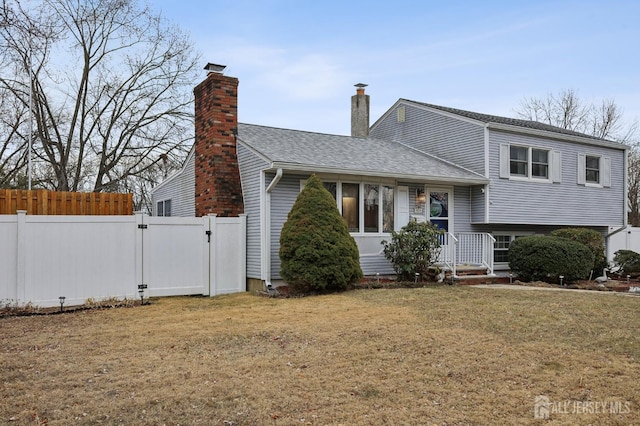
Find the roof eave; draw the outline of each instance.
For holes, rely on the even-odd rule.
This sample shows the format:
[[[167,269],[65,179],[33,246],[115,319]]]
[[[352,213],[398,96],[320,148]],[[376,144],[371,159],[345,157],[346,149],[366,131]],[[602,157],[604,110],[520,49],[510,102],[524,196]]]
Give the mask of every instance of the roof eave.
[[[541,137],[543,137],[564,140],[579,143],[599,146],[603,146],[617,149],[626,150],[630,148],[626,145],[621,143],[600,139],[596,139],[549,131],[505,124],[492,122],[488,122],[486,127],[494,129],[518,133],[523,133]]]
[[[404,173],[395,173],[366,170],[352,169],[344,169],[340,168],[323,166],[321,167],[296,163],[276,162],[272,162],[269,169],[277,170],[279,168],[288,171],[315,173],[337,174],[344,175],[362,176],[382,178],[392,178],[397,180],[418,181],[436,181],[442,183],[446,183],[472,185],[483,185],[489,183],[489,179],[482,177],[454,177],[410,174]]]

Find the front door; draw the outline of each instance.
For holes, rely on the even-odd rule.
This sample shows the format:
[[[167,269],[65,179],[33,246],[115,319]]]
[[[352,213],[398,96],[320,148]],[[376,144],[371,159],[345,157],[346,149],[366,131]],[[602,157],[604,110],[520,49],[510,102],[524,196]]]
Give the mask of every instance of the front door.
[[[452,232],[453,228],[452,195],[452,191],[448,189],[434,188],[429,188],[428,193],[429,207],[427,212],[429,221],[445,232]]]
[[[452,191],[445,188],[427,188],[427,210],[426,215],[428,220],[438,228],[444,232],[444,235],[440,236],[441,248],[439,263],[447,265],[455,262],[453,255],[450,249],[456,249],[451,244],[448,233],[453,231]]]

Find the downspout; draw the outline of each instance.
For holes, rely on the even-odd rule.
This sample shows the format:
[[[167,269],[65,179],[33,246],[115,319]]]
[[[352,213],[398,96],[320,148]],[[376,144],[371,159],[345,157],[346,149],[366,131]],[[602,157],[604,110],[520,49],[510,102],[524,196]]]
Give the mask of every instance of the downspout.
[[[484,185],[485,207],[484,223],[489,223],[490,217],[490,186],[491,182],[490,173],[490,168],[489,153],[490,155],[489,131],[488,126],[492,123],[488,122],[484,124],[484,145],[485,177],[489,179],[489,183]]]
[[[271,278],[271,192],[279,182],[283,174],[282,168],[278,168],[275,176],[266,189],[265,206],[265,219],[264,223],[265,229],[265,239],[263,249],[265,254],[264,258],[265,264],[265,290],[268,291],[272,289]]]

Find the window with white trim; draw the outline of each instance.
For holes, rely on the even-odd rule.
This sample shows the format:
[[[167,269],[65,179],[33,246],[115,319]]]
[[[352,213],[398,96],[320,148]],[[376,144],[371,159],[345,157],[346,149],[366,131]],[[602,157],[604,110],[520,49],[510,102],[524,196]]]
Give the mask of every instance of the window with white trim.
[[[600,158],[595,156],[585,155],[585,179],[587,183],[591,183],[600,184]]]
[[[327,181],[322,184],[333,196],[340,211],[347,225],[349,232],[354,233],[391,233],[394,229],[394,202],[395,186],[375,183],[363,183]],[[300,190],[304,188],[306,181],[301,181]]]
[[[494,265],[500,269],[504,269],[508,267],[508,255],[510,244],[516,239],[530,234],[516,234],[501,233],[497,234],[492,234],[495,240],[494,245]]]
[[[580,185],[602,187],[611,187],[611,157],[580,153],[578,156],[578,163],[577,167],[578,171],[577,182]]]
[[[159,216],[171,216],[171,199],[167,199],[167,200],[158,201],[156,207],[156,215]]]
[[[510,176],[530,177],[536,179],[548,179],[549,163],[549,151],[542,149],[511,145],[510,148]]]
[[[561,155],[559,151],[544,148],[518,145],[500,144],[500,178],[506,178],[523,179],[535,181],[550,182],[561,182],[562,177],[561,162]]]

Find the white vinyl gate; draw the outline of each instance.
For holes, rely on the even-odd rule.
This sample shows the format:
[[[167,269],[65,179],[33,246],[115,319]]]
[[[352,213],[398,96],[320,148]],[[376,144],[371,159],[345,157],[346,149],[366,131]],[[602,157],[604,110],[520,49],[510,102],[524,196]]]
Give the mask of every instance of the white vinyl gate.
[[[46,307],[58,306],[62,296],[67,306],[85,304],[88,299],[99,300],[114,298],[139,298],[139,286],[146,286],[145,297],[200,294],[213,296],[219,294],[246,291],[246,216],[219,218],[214,215],[196,218],[151,217],[138,213],[133,216],[29,216],[20,211],[17,215],[0,215],[0,289],[0,304],[24,305],[30,303],[35,306]]]

